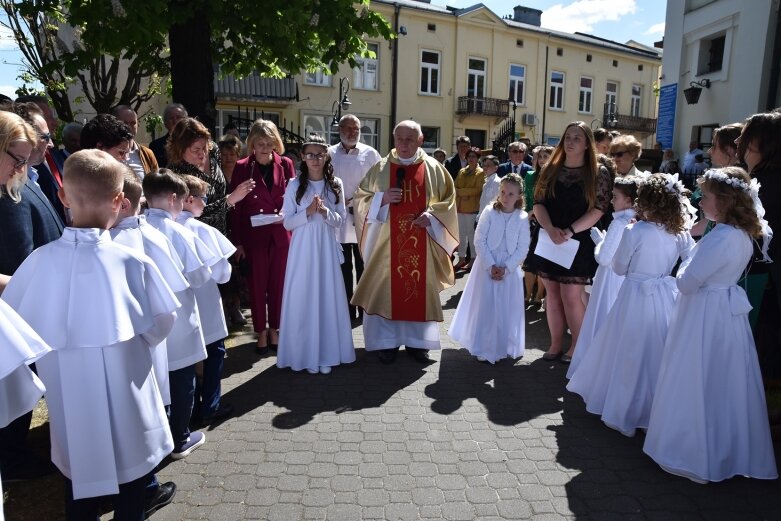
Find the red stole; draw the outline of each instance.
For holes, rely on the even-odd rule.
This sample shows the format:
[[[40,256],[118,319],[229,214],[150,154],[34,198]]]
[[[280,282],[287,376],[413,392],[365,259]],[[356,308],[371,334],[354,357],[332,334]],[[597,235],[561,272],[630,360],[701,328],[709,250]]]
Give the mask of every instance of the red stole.
[[[425,182],[425,162],[405,166],[390,162],[390,187],[401,187],[403,191],[402,201],[397,204],[391,204],[389,213],[391,249],[390,265],[391,269],[391,319],[407,321],[426,321],[426,271],[428,238],[426,229],[412,225],[412,221],[427,209],[427,196]],[[404,172],[402,180],[398,179],[399,170]]]
[[[45,154],[45,160],[57,184],[58,188],[62,188],[62,179],[61,174],[51,153],[47,150]]]

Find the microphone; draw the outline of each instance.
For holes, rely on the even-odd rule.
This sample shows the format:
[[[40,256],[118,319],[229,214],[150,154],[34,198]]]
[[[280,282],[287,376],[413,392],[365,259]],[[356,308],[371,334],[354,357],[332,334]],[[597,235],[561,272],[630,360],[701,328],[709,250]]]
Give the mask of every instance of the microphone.
[[[400,167],[396,169],[396,187],[403,190],[405,175],[406,177],[406,171],[404,168]],[[398,204],[400,203],[395,203]]]

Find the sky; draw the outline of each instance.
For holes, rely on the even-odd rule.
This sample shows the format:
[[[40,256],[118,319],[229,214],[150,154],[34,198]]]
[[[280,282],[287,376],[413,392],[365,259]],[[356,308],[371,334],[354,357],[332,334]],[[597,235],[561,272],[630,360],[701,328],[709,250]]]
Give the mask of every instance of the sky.
[[[661,40],[664,32],[665,11],[662,7],[667,3],[656,0],[484,0],[481,2],[500,17],[511,14],[514,6],[521,5],[542,10],[542,27],[567,32],[583,32],[623,43],[631,39],[650,46],[656,41]],[[8,30],[0,26],[0,93],[15,97],[14,91],[19,84],[18,77],[22,56]],[[479,0],[431,0],[432,4],[453,6],[462,8],[476,4]]]

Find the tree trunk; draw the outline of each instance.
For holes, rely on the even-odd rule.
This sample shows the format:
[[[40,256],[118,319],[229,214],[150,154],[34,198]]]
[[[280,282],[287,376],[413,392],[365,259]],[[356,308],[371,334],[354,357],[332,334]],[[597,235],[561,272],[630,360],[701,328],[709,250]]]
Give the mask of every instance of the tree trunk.
[[[183,23],[172,25],[169,32],[172,90],[173,101],[184,105],[190,117],[197,117],[210,131],[216,140],[215,123],[216,116],[214,86],[214,72],[212,61],[210,26],[205,9],[201,7],[193,12],[191,17]]]

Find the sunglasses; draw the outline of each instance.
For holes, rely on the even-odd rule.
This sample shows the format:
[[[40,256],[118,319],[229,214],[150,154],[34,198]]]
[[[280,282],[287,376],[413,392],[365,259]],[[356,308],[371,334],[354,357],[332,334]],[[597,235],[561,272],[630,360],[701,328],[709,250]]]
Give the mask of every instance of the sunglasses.
[[[305,153],[303,157],[307,160],[322,160],[328,155],[325,153]]]
[[[616,152],[612,152],[609,154],[611,158],[612,157],[619,158],[623,157],[624,154],[628,154],[628,151],[620,151]]]
[[[14,161],[14,170],[18,169],[28,164],[28,159],[24,159],[20,158],[13,154],[9,151],[6,150],[6,154],[11,157]]]

